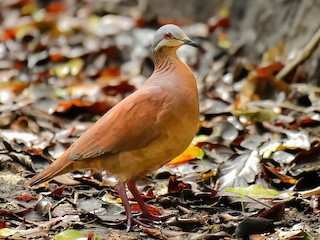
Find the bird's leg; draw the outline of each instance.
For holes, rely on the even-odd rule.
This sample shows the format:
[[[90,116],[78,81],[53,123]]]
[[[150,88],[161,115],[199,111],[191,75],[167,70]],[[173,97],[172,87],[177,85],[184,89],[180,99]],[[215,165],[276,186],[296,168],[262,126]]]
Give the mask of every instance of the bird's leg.
[[[127,186],[129,190],[132,194],[135,200],[136,200],[142,211],[142,216],[150,219],[151,214],[148,209],[143,199],[140,194],[140,192],[137,188],[134,180],[131,180],[127,182]]]
[[[164,220],[177,215],[174,214],[171,214],[167,215],[159,216],[151,214],[146,205],[143,199],[140,194],[140,192],[136,186],[135,184],[135,180],[130,180],[127,182],[127,186],[129,190],[132,194],[135,200],[136,200],[142,211],[142,217],[148,219],[152,221],[155,221]]]
[[[145,226],[146,227],[150,227],[148,226],[137,219],[135,219],[132,215],[128,198],[126,192],[126,188],[124,183],[120,181],[119,181],[115,187],[115,188],[119,195],[122,201],[122,205],[124,206],[126,214],[127,226],[127,231],[130,231],[133,221],[139,225]]]
[[[126,214],[127,224],[127,230],[128,232],[131,228],[132,219],[132,215],[131,211],[130,206],[126,192],[125,184],[123,182],[119,181],[115,187],[115,188],[119,195],[122,201],[122,205],[124,206]]]

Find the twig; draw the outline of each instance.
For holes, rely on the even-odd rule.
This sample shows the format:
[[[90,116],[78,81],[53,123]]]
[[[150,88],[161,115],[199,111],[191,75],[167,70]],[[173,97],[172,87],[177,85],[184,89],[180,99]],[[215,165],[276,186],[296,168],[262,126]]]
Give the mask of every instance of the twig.
[[[320,41],[320,27],[305,47],[296,58],[282,69],[276,76],[277,79],[282,79],[285,77],[293,70],[298,66],[308,59],[316,48]]]

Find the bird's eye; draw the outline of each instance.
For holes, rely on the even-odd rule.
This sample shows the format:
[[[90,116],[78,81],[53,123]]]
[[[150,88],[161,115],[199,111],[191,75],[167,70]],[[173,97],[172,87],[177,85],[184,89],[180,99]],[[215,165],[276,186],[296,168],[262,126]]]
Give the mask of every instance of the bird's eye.
[[[167,40],[173,39],[172,38],[172,34],[168,32],[164,34],[164,38]]]

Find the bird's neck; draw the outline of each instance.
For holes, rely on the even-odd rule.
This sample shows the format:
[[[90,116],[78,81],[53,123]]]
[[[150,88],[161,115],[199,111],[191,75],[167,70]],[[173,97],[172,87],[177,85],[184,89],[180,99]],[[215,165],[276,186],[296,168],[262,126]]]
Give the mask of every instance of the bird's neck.
[[[175,67],[177,62],[181,62],[181,60],[177,57],[176,52],[177,49],[175,48],[161,48],[153,53],[154,58],[154,62],[155,66],[154,72],[167,72],[173,70]]]

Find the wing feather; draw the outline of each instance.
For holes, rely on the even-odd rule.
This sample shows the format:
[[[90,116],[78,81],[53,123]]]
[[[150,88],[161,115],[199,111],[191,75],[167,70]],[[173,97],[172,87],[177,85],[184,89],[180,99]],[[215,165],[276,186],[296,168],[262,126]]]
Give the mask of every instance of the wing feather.
[[[134,150],[146,146],[160,134],[158,130],[159,128],[158,117],[165,101],[166,95],[164,91],[159,86],[149,86],[140,89],[136,92],[132,94],[116,105],[104,115],[75,142],[71,148],[70,160],[80,160],[97,157],[108,154],[114,154],[120,152]]]

